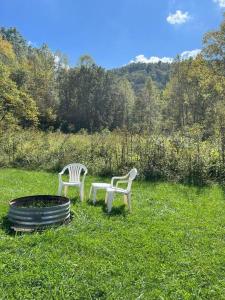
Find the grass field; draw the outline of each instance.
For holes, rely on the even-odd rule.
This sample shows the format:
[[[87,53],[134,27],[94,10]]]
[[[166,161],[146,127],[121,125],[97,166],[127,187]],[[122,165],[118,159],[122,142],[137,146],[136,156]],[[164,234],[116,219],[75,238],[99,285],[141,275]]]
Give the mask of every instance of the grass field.
[[[153,183],[136,181],[133,186],[133,210],[132,214],[127,213],[127,209],[118,198],[115,203],[111,215],[106,214],[103,200],[104,194],[99,193],[98,203],[95,207],[89,202],[80,203],[75,195],[75,189],[69,190],[69,195],[72,201],[73,220],[69,225],[47,230],[41,233],[23,234],[14,235],[9,233],[4,221],[8,208],[8,201],[14,198],[26,195],[39,194],[55,194],[57,190],[57,174],[42,172],[35,172],[12,169],[1,169],[0,174],[0,216],[1,220],[0,237],[0,299],[144,299],[225,299],[225,188],[217,185],[201,188],[172,183]],[[91,183],[101,179],[88,176],[86,183],[86,197]]]

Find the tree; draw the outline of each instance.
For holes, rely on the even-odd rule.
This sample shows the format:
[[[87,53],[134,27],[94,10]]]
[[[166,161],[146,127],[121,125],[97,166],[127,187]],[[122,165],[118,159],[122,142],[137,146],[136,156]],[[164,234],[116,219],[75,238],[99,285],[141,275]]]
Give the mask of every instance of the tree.
[[[2,38],[1,34],[0,37],[0,61],[4,63],[5,64],[11,64],[15,59],[15,54],[13,49],[12,44]]]
[[[0,29],[0,34],[4,40],[6,40],[12,44],[14,51],[17,57],[19,58],[26,55],[27,53],[28,46],[26,41],[22,36],[17,30],[15,27],[8,28],[2,27]]]
[[[37,125],[38,121],[38,115],[37,108],[34,101],[25,91],[18,89],[16,85],[10,78],[10,72],[8,68],[1,63],[0,64],[0,118],[1,126],[3,122],[10,123],[17,123],[25,127],[30,126]]]
[[[140,131],[146,130],[149,134],[155,131],[158,125],[159,120],[160,122],[161,112],[160,93],[158,89],[154,83],[150,78],[146,83],[145,88],[137,94],[136,101],[135,100],[134,110],[133,114],[136,126],[139,132]]]
[[[203,46],[204,44],[203,53],[204,57],[208,60],[210,65],[213,69],[217,75],[225,76],[225,12],[224,14],[224,19],[220,26],[220,29],[217,31],[213,31],[206,33],[203,39]]]
[[[86,54],[81,56],[80,57],[77,63],[77,67],[85,66],[86,67],[93,67],[91,66],[95,64],[95,63],[93,59],[90,55]]]
[[[57,90],[56,81],[55,58],[53,53],[49,49],[47,45],[44,45],[40,48],[29,49],[25,68],[27,73],[27,79],[25,85],[27,90],[36,103],[39,111],[39,120],[40,128],[44,130],[48,129],[49,126],[54,126],[56,119],[56,114],[58,102]]]
[[[205,35],[203,40],[204,46],[203,53],[208,62],[209,66],[213,72],[211,72],[211,78],[214,82],[214,89],[216,93],[216,97],[213,98],[216,103],[214,108],[215,116],[215,130],[218,130],[220,136],[221,144],[221,148],[223,164],[225,164],[225,12],[224,14],[224,20],[222,21],[219,31],[209,32]]]
[[[134,93],[129,82],[125,80],[118,81],[111,73],[106,71],[102,68],[95,65],[90,66],[82,66],[79,68],[72,68],[62,71],[59,77],[59,95],[60,101],[59,110],[59,114],[64,130],[68,131],[69,130],[77,131],[84,128],[91,132],[107,128],[111,130],[120,127],[129,127],[131,122],[134,102]]]
[[[130,82],[126,79],[122,79],[115,83],[115,89],[116,89],[118,93],[117,98],[118,102],[116,110],[118,114],[118,109],[121,111],[122,115],[121,120],[119,126],[123,126],[127,129],[131,129],[132,127],[133,115],[134,111],[135,95]]]

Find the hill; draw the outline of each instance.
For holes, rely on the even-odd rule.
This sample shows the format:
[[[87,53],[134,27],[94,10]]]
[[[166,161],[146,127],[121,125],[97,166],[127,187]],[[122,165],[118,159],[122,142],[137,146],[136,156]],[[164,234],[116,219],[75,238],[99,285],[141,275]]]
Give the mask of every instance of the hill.
[[[115,69],[111,70],[113,74],[115,74],[120,77],[128,79],[132,84],[133,87],[136,92],[143,88],[147,79],[150,78],[157,84],[159,88],[164,88],[169,79],[173,64],[158,62],[160,63],[132,63],[127,65],[120,68]]]

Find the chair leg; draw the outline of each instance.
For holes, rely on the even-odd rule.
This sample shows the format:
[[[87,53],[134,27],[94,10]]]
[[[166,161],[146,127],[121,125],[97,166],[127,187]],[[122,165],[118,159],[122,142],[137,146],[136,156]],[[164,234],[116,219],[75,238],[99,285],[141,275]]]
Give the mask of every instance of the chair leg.
[[[82,202],[82,187],[80,185],[79,189],[80,199]]]
[[[58,196],[61,196],[62,190],[63,185],[60,183],[59,182],[58,192]]]
[[[97,203],[96,202],[96,195],[97,189],[95,187],[93,190],[93,204]]]
[[[91,184],[89,195],[89,199],[91,199],[92,191],[92,186]]]
[[[64,195],[66,198],[68,190],[68,186],[64,186]]]
[[[107,203],[107,209],[108,213],[110,213],[112,208],[112,204],[114,196],[114,193],[112,192],[107,192],[107,199],[106,197]]]
[[[84,188],[82,184],[80,187],[80,200],[83,201],[84,195]]]
[[[130,192],[127,196],[128,204],[128,208],[131,213],[132,206],[131,208],[131,194]]]
[[[124,195],[124,204],[127,205],[128,203],[128,197],[125,193]]]

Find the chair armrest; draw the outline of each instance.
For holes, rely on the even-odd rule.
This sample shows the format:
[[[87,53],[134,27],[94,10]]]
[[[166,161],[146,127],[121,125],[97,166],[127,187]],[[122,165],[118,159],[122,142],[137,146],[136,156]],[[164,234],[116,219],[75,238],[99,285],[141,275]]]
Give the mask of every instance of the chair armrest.
[[[58,174],[59,181],[63,182],[62,181],[62,176],[64,173],[66,169],[65,168],[60,172]]]
[[[124,183],[128,183],[128,180],[118,180],[116,183],[116,187],[118,187],[118,184]]]
[[[58,173],[59,182],[62,182],[62,178],[63,172],[59,172],[61,173]]]
[[[114,179],[115,180],[122,180],[127,178],[129,176],[127,175],[123,176],[118,176],[112,177],[111,182],[111,186],[113,186]]]

